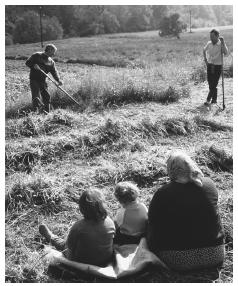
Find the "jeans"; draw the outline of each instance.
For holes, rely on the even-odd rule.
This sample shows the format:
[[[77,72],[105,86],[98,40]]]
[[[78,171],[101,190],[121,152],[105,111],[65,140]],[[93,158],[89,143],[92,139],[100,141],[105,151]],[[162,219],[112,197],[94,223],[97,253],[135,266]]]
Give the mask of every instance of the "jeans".
[[[49,93],[48,92],[47,88],[47,84],[44,80],[44,82],[40,82],[35,80],[30,79],[30,85],[32,96],[32,101],[33,109],[35,110],[41,106],[43,102],[44,108],[44,110],[48,112],[50,111],[51,98]],[[42,103],[41,101],[40,97],[42,98]]]
[[[209,92],[207,98],[207,102],[211,102],[209,101],[212,100],[211,103],[216,103],[217,101],[217,87],[219,79],[221,74],[221,70],[222,66],[220,65],[218,65],[208,64],[207,69],[207,78],[209,86]]]

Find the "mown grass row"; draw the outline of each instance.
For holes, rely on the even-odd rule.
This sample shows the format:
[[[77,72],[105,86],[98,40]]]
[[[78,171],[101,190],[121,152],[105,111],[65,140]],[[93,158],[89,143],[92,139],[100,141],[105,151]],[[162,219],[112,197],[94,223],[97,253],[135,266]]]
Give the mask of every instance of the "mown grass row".
[[[28,137],[30,133],[33,138],[19,142],[10,142],[6,144],[6,172],[15,171],[22,171],[31,172],[32,168],[38,163],[48,163],[61,158],[71,152],[75,158],[92,158],[107,152],[113,152],[127,149],[132,152],[139,151],[143,151],[144,147],[141,139],[145,139],[154,143],[156,139],[169,137],[174,135],[179,136],[186,136],[192,134],[200,129],[207,129],[213,131],[232,131],[232,126],[222,124],[212,119],[210,120],[197,116],[192,118],[180,117],[173,117],[168,119],[153,121],[149,119],[144,119],[135,124],[131,124],[125,121],[116,121],[109,118],[103,123],[97,127],[80,131],[76,129],[70,132],[69,126],[75,124],[72,117],[66,116],[64,112],[62,117],[59,115],[39,116],[35,119],[38,123],[37,129],[34,129],[36,125],[32,123],[33,118],[24,119],[16,128],[16,125],[11,125],[14,130],[14,133],[8,125],[9,134]],[[53,137],[51,136],[45,136],[49,130],[57,132],[58,128],[58,135]],[[61,123],[67,128],[64,133],[58,126],[62,127]],[[26,126],[25,120],[31,123]],[[45,128],[50,125],[53,128]],[[23,126],[25,129],[22,135]]]
[[[5,201],[6,209],[9,213],[14,212],[20,212],[25,211],[30,208],[38,209],[38,211],[45,214],[56,213],[66,210],[68,201],[76,202],[82,190],[88,188],[87,182],[80,182],[80,189],[76,181],[72,186],[71,192],[68,186],[64,184],[37,176],[26,177],[26,175],[20,180],[15,180],[6,193]],[[95,185],[99,185],[104,187],[109,186],[113,186],[120,181],[127,180],[135,182],[140,188],[144,189],[153,188],[155,185],[167,183],[168,179],[164,157],[156,149],[150,148],[150,150],[132,153],[128,151],[116,156],[115,162],[112,155],[110,161],[106,160],[104,165],[102,157],[100,166],[94,170],[94,174],[91,178]],[[196,151],[193,158],[199,165],[205,174],[209,173],[209,176],[213,172],[218,174],[224,172],[232,174],[233,170],[233,157],[231,153],[220,146],[214,145],[204,145]],[[72,201],[72,196],[75,198]]]

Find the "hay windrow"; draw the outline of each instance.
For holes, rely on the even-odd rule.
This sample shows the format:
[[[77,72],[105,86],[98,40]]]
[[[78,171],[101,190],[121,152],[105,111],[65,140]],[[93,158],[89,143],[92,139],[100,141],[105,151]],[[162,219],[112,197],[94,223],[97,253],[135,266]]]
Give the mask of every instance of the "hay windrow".
[[[23,183],[20,182],[15,184],[12,188],[10,192],[8,192],[5,198],[5,206],[8,211],[16,211],[16,212],[25,210],[33,207],[38,207],[39,211],[46,213],[56,213],[64,209],[63,204],[62,205],[64,199],[60,189],[54,188],[50,182],[46,182],[39,178],[40,179],[33,180],[29,182]]]
[[[156,156],[151,155],[149,156],[144,156],[144,154],[135,154],[126,161],[120,161],[115,164],[109,164],[105,167],[98,168],[95,173],[95,180],[100,184],[105,184],[114,185],[118,182],[124,180],[134,181],[140,187],[146,187],[151,186],[161,178],[167,177],[167,174],[165,166],[161,159]]]
[[[210,119],[199,116],[195,116],[194,119],[195,122],[199,128],[204,129],[210,129],[210,130],[215,132],[218,131],[232,131],[233,129],[233,127],[231,125],[222,123],[223,122],[219,122],[213,119]]]
[[[15,138],[23,136],[24,137],[29,137],[54,134],[54,133],[62,131],[64,129],[69,130],[73,125],[73,116],[69,113],[63,111],[57,110],[56,112],[50,113],[45,116],[43,115],[38,115],[34,113],[30,113],[26,116],[22,118],[9,120],[6,126],[6,138]]]
[[[216,172],[219,171],[226,171],[232,173],[233,171],[233,157],[230,151],[223,148],[223,146],[220,146],[216,144],[212,144],[211,146],[203,146],[197,151],[196,158],[197,163],[208,167],[212,170]]]
[[[231,126],[222,124],[211,119],[202,118],[198,115],[193,118],[181,117],[173,117],[162,120],[153,121],[148,116],[135,124],[126,121],[116,120],[109,118],[92,129],[87,129],[83,132],[73,131],[72,126],[73,119],[67,114],[55,113],[45,119],[47,121],[55,122],[60,125],[66,126],[72,131],[67,134],[62,135],[59,133],[58,137],[38,137],[41,139],[32,139],[19,145],[6,145],[6,170],[21,171],[29,173],[37,163],[44,164],[51,162],[58,158],[61,159],[70,152],[77,158],[91,158],[99,156],[103,153],[124,150],[130,150],[134,153],[137,149],[143,151],[144,147],[142,143],[138,144],[141,139],[151,142],[151,144],[156,144],[157,139],[172,136],[188,136],[193,134],[199,129],[209,129],[214,132],[223,131],[228,131],[233,130]]]

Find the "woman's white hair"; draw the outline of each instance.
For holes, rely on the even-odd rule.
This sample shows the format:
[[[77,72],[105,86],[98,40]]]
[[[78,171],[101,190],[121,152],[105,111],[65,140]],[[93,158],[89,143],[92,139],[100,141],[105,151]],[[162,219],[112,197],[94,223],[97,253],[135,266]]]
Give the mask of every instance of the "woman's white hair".
[[[202,186],[202,180],[203,174],[202,172],[194,161],[184,152],[180,150],[175,150],[177,151],[172,151],[169,156],[167,162],[167,171],[169,176],[171,180],[172,181],[184,183],[193,182],[197,185]]]

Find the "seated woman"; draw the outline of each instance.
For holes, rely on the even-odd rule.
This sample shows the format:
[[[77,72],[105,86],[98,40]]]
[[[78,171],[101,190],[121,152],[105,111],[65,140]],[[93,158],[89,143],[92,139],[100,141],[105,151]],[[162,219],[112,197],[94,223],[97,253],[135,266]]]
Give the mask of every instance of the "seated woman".
[[[204,177],[201,171],[196,164],[189,156],[180,151],[175,151],[170,154],[167,163],[167,170],[171,182],[161,187],[154,195],[150,204],[148,214],[148,229],[147,240],[149,248],[170,268],[178,271],[182,271],[217,266],[221,266],[224,260],[224,236],[217,206],[218,198],[218,193],[212,180]]]
[[[97,190],[91,190],[83,192],[79,200],[79,208],[84,217],[84,218],[74,223],[70,230],[66,241],[53,234],[46,225],[42,224],[39,227],[39,232],[57,249],[63,252],[66,257],[70,260],[76,261],[78,262],[100,266],[105,266],[112,260],[113,254],[113,240],[115,232],[115,226],[112,220],[107,215],[102,194]]]

